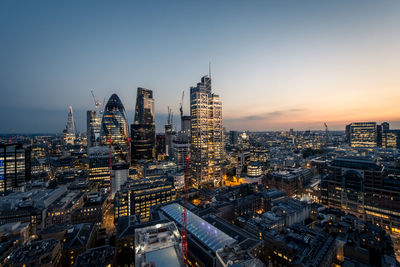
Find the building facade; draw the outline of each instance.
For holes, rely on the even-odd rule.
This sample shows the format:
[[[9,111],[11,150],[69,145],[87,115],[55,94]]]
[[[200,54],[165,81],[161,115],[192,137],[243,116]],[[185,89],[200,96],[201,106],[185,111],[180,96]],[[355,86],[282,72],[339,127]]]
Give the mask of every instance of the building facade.
[[[12,190],[20,186],[25,182],[31,180],[31,151],[29,148],[25,148],[20,144],[9,143],[7,144],[0,144],[0,192]]]
[[[151,207],[161,204],[167,203],[176,199],[176,191],[173,180],[169,177],[154,178],[135,180],[129,180],[115,196],[114,201],[115,220],[118,220],[120,217],[136,215],[138,220],[145,221],[149,219]]]
[[[154,103],[153,94],[152,90],[145,89],[139,87],[137,91],[137,96],[134,122],[131,126],[131,131],[132,153],[131,157],[133,162],[140,160],[152,161],[155,156],[155,120]]]
[[[207,184],[212,185],[216,185],[220,183],[222,175],[223,136],[222,129],[222,104],[218,95],[211,93],[211,78],[207,76],[203,76],[196,87],[191,87],[190,92],[191,127],[191,159],[192,181],[192,185],[197,188]]]
[[[73,145],[75,141],[76,137],[76,131],[74,118],[73,113],[72,106],[69,106],[69,110],[67,119],[66,128],[63,133],[63,136],[64,144],[68,145],[69,144]]]
[[[100,136],[102,145],[107,146],[111,145],[113,152],[113,162],[124,161],[129,161],[129,156],[128,151],[129,147],[128,142],[128,129],[127,118],[125,110],[123,105],[119,97],[115,94],[113,94],[108,101],[105,107],[102,120],[101,127],[101,132]]]
[[[371,147],[369,148],[376,147],[378,144],[378,133],[377,126],[376,122],[356,122],[350,124],[350,143],[351,147]]]
[[[363,220],[369,221],[379,226],[388,231],[400,233],[400,188],[399,177],[392,175],[387,175],[384,167],[378,163],[370,159],[359,157],[353,157],[349,158],[338,158],[332,161],[329,167],[329,174],[321,183],[321,200],[323,205],[330,207],[339,209],[354,215]]]
[[[88,180],[97,182],[102,187],[110,187],[110,165],[109,148],[105,146],[98,146],[96,147],[88,147],[89,171],[89,175]]]
[[[97,145],[100,137],[101,121],[101,120],[98,116],[96,111],[92,110],[88,110],[90,111],[87,111],[87,147],[92,147]]]

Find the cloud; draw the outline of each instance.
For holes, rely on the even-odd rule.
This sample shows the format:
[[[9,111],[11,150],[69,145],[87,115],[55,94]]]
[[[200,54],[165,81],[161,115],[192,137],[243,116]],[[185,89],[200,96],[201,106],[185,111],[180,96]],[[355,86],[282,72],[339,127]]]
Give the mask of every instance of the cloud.
[[[269,119],[286,115],[299,112],[304,111],[304,109],[294,108],[292,109],[282,110],[278,110],[260,114],[255,115],[251,115],[237,118],[231,120],[248,120],[252,121],[257,120],[262,120]]]

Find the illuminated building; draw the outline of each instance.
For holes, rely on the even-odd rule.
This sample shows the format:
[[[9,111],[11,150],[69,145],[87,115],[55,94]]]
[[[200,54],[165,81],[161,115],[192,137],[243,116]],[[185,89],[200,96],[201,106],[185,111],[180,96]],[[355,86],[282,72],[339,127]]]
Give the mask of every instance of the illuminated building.
[[[90,111],[87,111],[87,146],[90,147],[96,146],[98,143],[100,136],[101,123],[101,119],[97,116],[97,112],[92,110],[88,110]]]
[[[378,133],[377,126],[376,122],[358,122],[354,123],[350,123],[350,143],[351,147],[376,147],[378,143]]]
[[[63,133],[63,137],[65,145],[66,144],[74,144],[76,136],[76,132],[75,123],[73,115],[72,106],[69,106],[69,109],[67,121],[66,128]]]
[[[247,176],[252,178],[256,178],[261,176],[263,172],[262,171],[262,167],[260,163],[258,162],[251,162],[247,167]]]
[[[122,187],[120,191],[115,194],[114,203],[115,219],[116,221],[119,217],[137,215],[138,220],[145,221],[149,219],[150,215],[150,208],[156,205],[170,202],[176,199],[176,190],[174,186],[173,178],[164,176],[160,178],[159,177],[146,179],[134,180],[130,180]]]
[[[21,144],[10,143],[6,144],[0,144],[0,192],[16,189],[24,183],[31,180],[31,150],[28,148],[24,148]]]
[[[132,157],[132,162],[136,162],[140,160],[152,161],[155,156],[155,117],[154,106],[153,91],[139,87],[137,90],[137,94],[134,123],[131,126]]]
[[[211,93],[211,78],[207,76],[203,76],[196,87],[190,87],[190,94],[191,128],[191,160],[192,182],[194,187],[199,187],[206,184],[218,185],[222,177],[222,156],[223,152],[222,115],[222,104],[218,95]]]
[[[181,267],[185,266],[182,253],[182,238],[174,222],[168,222],[135,229],[135,266],[164,266],[164,265]]]
[[[400,178],[392,175],[387,175],[384,167],[372,160],[360,157],[349,157],[345,158],[337,158],[332,161],[328,169],[330,174],[321,181],[321,196],[322,204],[328,207],[337,208],[354,215],[363,220],[369,221],[389,231],[400,233]]]
[[[396,133],[390,132],[383,132],[382,135],[382,147],[385,148],[396,148],[398,147],[398,143],[397,141],[398,137]]]
[[[89,171],[89,175],[88,180],[98,182],[101,187],[110,187],[110,173],[109,152],[109,148],[105,146],[98,146],[96,147],[89,147],[88,149]]]
[[[238,250],[245,250],[245,254],[252,258],[257,257],[261,252],[262,241],[248,232],[243,230],[239,227],[213,214],[204,215],[200,216],[189,210],[187,214],[188,249],[188,258],[193,264],[193,266],[203,266],[218,267],[222,266],[217,254],[227,246],[236,245],[240,246]],[[184,207],[177,203],[172,203],[160,207],[158,212],[172,221],[180,228],[182,226],[183,218],[182,214]],[[234,259],[234,254],[231,258]],[[233,263],[231,266],[235,266]]]
[[[121,101],[117,95],[113,94],[108,101],[105,107],[101,125],[101,132],[100,136],[102,145],[107,146],[111,143],[113,151],[113,162],[123,161],[127,161],[128,157],[128,126],[126,117],[126,113],[123,105]]]

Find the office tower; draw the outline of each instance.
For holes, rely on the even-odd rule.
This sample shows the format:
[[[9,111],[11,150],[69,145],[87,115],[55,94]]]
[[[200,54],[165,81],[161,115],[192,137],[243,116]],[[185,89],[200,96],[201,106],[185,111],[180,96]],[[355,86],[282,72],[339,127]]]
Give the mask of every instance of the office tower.
[[[88,179],[91,181],[97,182],[100,186],[105,188],[110,187],[110,171],[109,152],[109,148],[106,146],[97,146],[95,147],[89,147],[88,150],[89,170],[89,174]]]
[[[173,177],[161,176],[163,177],[148,178],[133,180],[128,180],[115,195],[114,202],[115,220],[117,221],[120,217],[136,215],[141,221],[147,221],[150,216],[150,209],[154,206],[172,201],[176,199],[176,191],[174,184]]]
[[[398,146],[398,135],[394,132],[383,132],[382,135],[382,147],[385,148],[397,148]]]
[[[400,190],[398,177],[394,175],[388,175],[384,166],[373,160],[367,158],[357,157],[349,157],[345,158],[337,158],[331,162],[328,168],[328,176],[321,181],[321,201],[324,206],[335,208],[354,215],[363,220],[369,221],[380,226],[384,229],[388,231],[400,233]]]
[[[229,143],[232,145],[237,145],[238,143],[239,133],[236,131],[230,131],[229,134]]]
[[[381,147],[382,147],[382,125],[376,125],[376,146]]]
[[[87,146],[90,147],[96,146],[98,143],[100,135],[101,123],[101,119],[97,116],[97,112],[93,110],[89,110],[88,112],[87,110]]]
[[[113,199],[114,197],[116,192],[120,191],[122,185],[128,180],[129,174],[129,164],[123,163],[124,162],[120,162],[115,164],[112,166],[112,190],[111,194]]]
[[[105,107],[101,125],[101,131],[100,136],[102,145],[107,146],[111,144],[113,156],[113,162],[124,161],[129,161],[128,152],[128,126],[126,117],[126,113],[123,105],[119,97],[115,94],[113,94],[108,101]]]
[[[181,131],[185,132],[189,132],[191,128],[191,117],[189,116],[182,116],[181,119]]]
[[[351,134],[351,124],[349,124],[345,126],[345,142],[349,144],[350,144]]]
[[[176,163],[179,170],[184,170],[186,166],[186,158],[191,156],[190,155],[190,137],[187,132],[182,131],[177,133],[172,143],[173,149],[173,155]]]
[[[31,151],[29,148],[25,148],[20,144],[9,143],[7,144],[0,144],[0,192],[3,192],[11,190],[16,189],[20,186],[25,182],[31,180]]]
[[[173,142],[175,138],[175,132],[172,128],[172,123],[165,125],[165,137],[166,151],[166,155],[172,157],[173,155]]]
[[[390,130],[390,126],[388,122],[384,122],[381,124],[382,128],[382,132],[385,133],[389,131]]]
[[[157,134],[156,137],[156,156],[158,160],[162,160],[165,157],[166,153],[166,139],[165,134]]]
[[[63,133],[63,137],[65,145],[66,144],[74,144],[76,136],[76,132],[75,123],[73,115],[72,106],[69,106],[68,118],[67,119],[66,128]]]
[[[192,182],[193,186],[197,188],[205,184],[209,184],[218,185],[221,179],[222,173],[221,167],[222,163],[222,104],[218,95],[211,93],[211,78],[207,76],[203,76],[196,87],[191,87],[190,92],[191,124],[191,160]]]
[[[350,143],[351,147],[365,147],[369,148],[376,147],[378,143],[378,131],[376,122],[357,122],[355,123],[351,123],[350,126]]]
[[[134,122],[131,126],[132,152],[132,161],[136,162],[140,160],[152,161],[155,156],[155,122],[154,103],[153,94],[151,90],[146,89],[138,87],[137,92],[137,96]]]

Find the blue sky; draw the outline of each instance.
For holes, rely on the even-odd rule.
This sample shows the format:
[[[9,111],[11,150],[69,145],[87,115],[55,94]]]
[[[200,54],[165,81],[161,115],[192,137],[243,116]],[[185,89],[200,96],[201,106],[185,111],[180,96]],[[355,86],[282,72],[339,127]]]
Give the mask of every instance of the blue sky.
[[[343,129],[343,124],[358,120],[387,120],[399,126],[400,114],[397,103],[400,96],[400,1],[142,1],[6,1],[0,1],[0,113],[0,133],[61,132],[65,126],[69,105],[74,108],[78,130],[85,131],[85,111],[94,107],[89,88],[94,88],[96,96],[101,100],[116,92],[120,97],[132,122],[137,86],[152,89],[156,100],[157,131],[161,131],[168,105],[177,114],[182,91],[186,94],[185,108],[188,113],[189,87],[195,85],[208,70],[208,61],[212,62],[213,89],[223,100],[224,125],[229,129],[274,130],[293,128],[298,129],[322,129],[325,121],[334,129]]]

